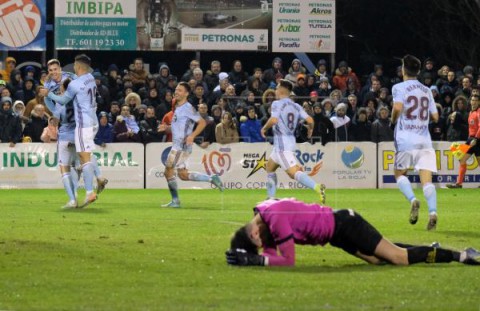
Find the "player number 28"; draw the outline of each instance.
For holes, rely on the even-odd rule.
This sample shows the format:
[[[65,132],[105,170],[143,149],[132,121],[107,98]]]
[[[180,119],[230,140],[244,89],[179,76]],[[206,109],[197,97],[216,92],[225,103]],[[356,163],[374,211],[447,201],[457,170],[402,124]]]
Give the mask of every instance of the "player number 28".
[[[428,119],[428,111],[429,101],[428,97],[421,97],[419,98],[415,96],[410,96],[406,99],[409,104],[411,106],[407,109],[406,114],[407,119],[412,120],[413,120],[417,119],[417,116],[420,120],[424,121]]]

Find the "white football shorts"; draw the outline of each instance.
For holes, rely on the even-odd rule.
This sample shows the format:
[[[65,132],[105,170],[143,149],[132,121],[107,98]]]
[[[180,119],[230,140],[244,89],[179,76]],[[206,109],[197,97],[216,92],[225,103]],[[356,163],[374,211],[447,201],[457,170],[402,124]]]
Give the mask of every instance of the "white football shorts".
[[[75,145],[72,143],[68,141],[58,141],[57,145],[58,165],[61,166],[68,166],[68,167],[72,165],[76,158],[76,154]]]
[[[96,149],[95,148],[94,138],[98,130],[97,126],[93,127],[83,128],[76,128],[75,131],[75,143],[76,151],[79,152],[91,152]]]
[[[297,161],[293,151],[277,151],[274,149],[270,155],[269,158],[279,165],[284,170],[286,170],[296,165],[297,165]]]
[[[186,169],[188,166],[188,160],[191,154],[192,150],[192,147],[181,150],[179,150],[171,149],[168,155],[166,162],[166,167],[171,168],[182,169]]]
[[[413,150],[397,152],[395,155],[394,168],[398,170],[405,170],[413,168],[417,173],[421,170],[427,170],[436,173],[437,171],[436,155],[434,149],[419,149],[417,150]]]

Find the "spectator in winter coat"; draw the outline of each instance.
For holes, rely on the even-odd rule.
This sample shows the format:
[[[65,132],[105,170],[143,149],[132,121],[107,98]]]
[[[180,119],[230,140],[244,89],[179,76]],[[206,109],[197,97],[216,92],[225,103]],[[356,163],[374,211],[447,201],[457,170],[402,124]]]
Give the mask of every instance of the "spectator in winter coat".
[[[377,118],[372,124],[371,135],[371,141],[375,143],[386,141],[393,141],[394,137],[393,131],[391,127],[391,122],[389,118],[389,109],[383,106],[378,109]]]
[[[328,117],[324,116],[322,104],[317,102],[313,106],[313,114],[314,126],[312,136],[313,143],[320,142],[323,146],[334,139],[335,130],[333,124]]]
[[[260,131],[262,127],[260,120],[257,119],[255,112],[255,108],[250,105],[247,109],[247,117],[245,121],[241,122],[240,129],[241,137],[243,142],[254,143],[259,142],[263,142],[266,140],[261,136]]]
[[[12,148],[16,143],[21,142],[22,136],[22,128],[20,119],[15,114],[12,110],[12,99],[9,97],[1,97],[0,118],[0,143],[9,143]]]
[[[354,120],[351,125],[350,130],[352,141],[358,141],[356,142],[365,141],[371,141],[371,131],[372,123],[368,119],[367,114],[367,110],[364,108],[360,108],[357,113]]]
[[[99,128],[97,133],[94,139],[95,144],[100,146],[105,147],[107,143],[112,143],[113,141],[113,127],[108,121],[108,115],[107,113],[102,111],[99,115]]]

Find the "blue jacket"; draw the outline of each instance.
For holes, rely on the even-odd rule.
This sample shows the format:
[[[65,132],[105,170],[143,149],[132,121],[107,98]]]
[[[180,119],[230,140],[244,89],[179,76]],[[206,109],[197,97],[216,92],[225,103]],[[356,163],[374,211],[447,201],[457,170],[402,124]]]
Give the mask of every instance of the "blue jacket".
[[[256,119],[248,119],[248,120],[242,123],[241,122],[240,129],[241,139],[245,142],[254,143],[259,142],[263,142],[266,140],[261,136],[260,131],[262,126],[261,125],[260,121]]]
[[[113,141],[113,126],[109,123],[106,124],[108,125],[104,126],[99,125],[99,128],[97,133],[94,139],[95,144],[97,145],[101,145],[104,143],[112,143]]]

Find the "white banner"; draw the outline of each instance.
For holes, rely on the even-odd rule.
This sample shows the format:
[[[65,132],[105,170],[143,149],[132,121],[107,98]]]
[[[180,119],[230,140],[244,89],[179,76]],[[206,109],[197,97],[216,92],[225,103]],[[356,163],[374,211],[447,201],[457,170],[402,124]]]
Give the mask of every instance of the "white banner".
[[[287,0],[283,1],[273,1],[272,38],[272,52],[294,52],[317,53],[335,53],[335,19],[336,13],[335,0]]]
[[[450,150],[451,142],[434,142],[433,145],[436,153],[438,173],[433,175],[433,182],[442,187],[447,183],[455,183],[458,174],[459,162],[452,154]],[[395,151],[393,142],[384,142],[378,144],[378,188],[397,188],[393,170]],[[466,188],[477,188],[480,184],[480,168],[474,156],[467,162],[467,171],[463,185]],[[420,186],[419,174],[410,170],[408,176],[411,182],[418,187]]]
[[[194,28],[182,28],[182,50],[251,50],[268,51],[268,29],[228,29]]]
[[[21,189],[34,188],[63,188],[60,172],[57,163],[58,158],[57,153],[57,145],[54,143],[28,143],[26,144],[17,144],[11,149],[8,144],[0,144],[1,163],[0,164],[0,189],[4,189],[17,188]],[[98,164],[103,176],[109,179],[108,188],[144,188],[144,146],[141,144],[114,143],[116,144],[109,144],[104,148],[97,146],[95,153],[98,158]]]
[[[72,0],[68,1],[60,0],[55,0],[55,17],[77,17],[100,18],[123,18],[127,17],[132,18],[136,18],[136,13],[137,5],[135,1],[129,0],[101,1],[94,1]]]
[[[327,188],[376,188],[376,145],[368,142],[362,143],[347,143],[327,144],[326,146],[306,144],[298,144],[295,153],[297,160],[304,169],[316,182],[326,184]],[[189,160],[188,170],[209,174],[216,174],[220,175],[226,189],[262,189],[266,187],[266,178],[265,166],[273,146],[263,143],[250,144],[246,142],[228,145],[211,144],[208,148],[204,149],[194,145],[192,154]],[[157,144],[148,144],[146,148],[146,188],[167,188],[167,184],[163,173],[165,161],[172,144],[164,143]],[[279,169],[278,174],[278,188],[283,189],[300,189],[304,187]],[[210,188],[211,184],[198,182],[186,182],[178,180],[180,188]]]

